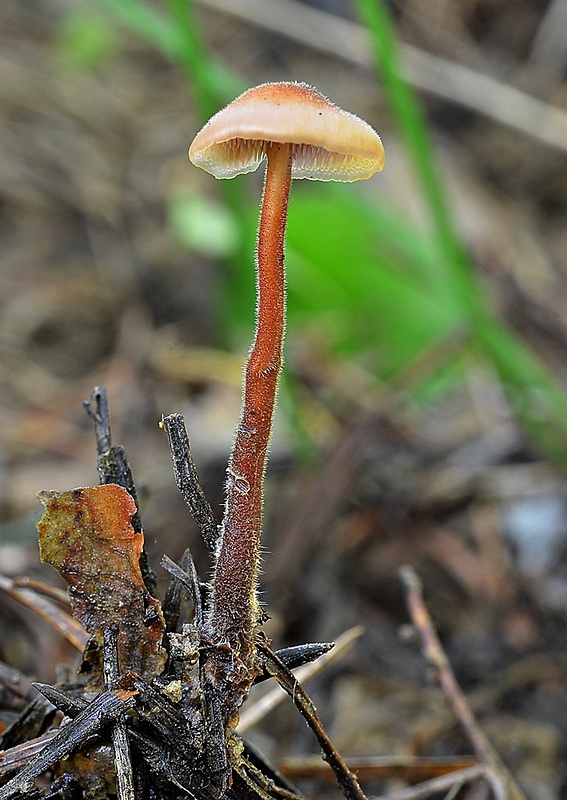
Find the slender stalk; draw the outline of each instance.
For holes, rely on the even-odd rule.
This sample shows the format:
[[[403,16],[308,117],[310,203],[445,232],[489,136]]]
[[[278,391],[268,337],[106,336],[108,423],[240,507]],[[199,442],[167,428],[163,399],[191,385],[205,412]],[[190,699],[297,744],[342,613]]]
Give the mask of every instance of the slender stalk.
[[[291,181],[291,148],[286,144],[272,144],[268,149],[266,175],[257,242],[257,285],[258,295],[255,336],[245,369],[243,403],[228,469],[226,505],[221,532],[221,543],[215,568],[213,591],[209,616],[210,631],[214,642],[227,644],[248,670],[253,671],[255,631],[259,621],[260,611],[256,595],[259,566],[259,552],[262,518],[264,476],[276,398],[277,384],[282,365],[282,352],[285,324],[284,238]]]
[[[479,725],[456,679],[423,600],[421,583],[411,566],[403,566],[400,575],[406,591],[408,608],[414,625],[421,639],[423,653],[436,672],[436,678],[454,714],[471,745],[477,758],[485,767],[486,776],[492,783],[494,796],[503,800],[528,800]]]

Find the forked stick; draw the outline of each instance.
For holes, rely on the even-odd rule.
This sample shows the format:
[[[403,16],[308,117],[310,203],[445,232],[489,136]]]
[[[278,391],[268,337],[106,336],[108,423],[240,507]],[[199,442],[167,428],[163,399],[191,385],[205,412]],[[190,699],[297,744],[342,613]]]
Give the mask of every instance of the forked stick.
[[[361,788],[355,775],[351,772],[343,759],[330,740],[324,728],[313,703],[297,679],[265,642],[259,639],[257,647],[265,659],[265,669],[279,684],[287,692],[315,735],[321,748],[324,759],[333,770],[337,783],[347,800],[367,800],[365,795]]]
[[[406,565],[399,571],[406,593],[409,612],[422,644],[423,654],[435,671],[435,676],[454,714],[480,763],[485,766],[485,775],[499,800],[528,800],[482,730],[472,712],[464,694],[457,682],[447,657],[443,649],[423,600],[421,583],[412,567]]]

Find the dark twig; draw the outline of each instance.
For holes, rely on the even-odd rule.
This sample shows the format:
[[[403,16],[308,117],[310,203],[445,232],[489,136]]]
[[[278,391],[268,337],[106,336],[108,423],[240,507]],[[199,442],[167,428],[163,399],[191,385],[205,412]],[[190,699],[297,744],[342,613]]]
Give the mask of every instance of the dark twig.
[[[118,715],[111,727],[111,736],[114,753],[118,796],[118,800],[135,800],[135,793],[130,748],[124,713]],[[108,627],[103,633],[103,663],[106,688],[110,691],[116,688],[120,676],[119,671],[116,631]]]
[[[478,724],[455,677],[447,657],[443,649],[423,600],[421,583],[411,566],[404,566],[399,573],[406,591],[408,607],[413,623],[420,637],[424,655],[435,671],[436,678],[454,714],[471,745],[475,754],[485,769],[485,773],[497,796],[514,800],[526,800],[524,794]]]
[[[173,579],[167,593],[163,608],[168,630],[175,631],[179,629],[182,615],[181,607],[185,598],[189,599],[192,605],[192,621],[198,626],[202,624],[203,616],[201,586],[190,551],[186,550],[179,565],[166,555],[162,556],[161,564],[171,575]]]
[[[275,654],[285,665],[287,669],[292,670],[302,667],[315,661],[330,651],[335,647],[335,643],[306,643],[306,644],[283,648],[276,651]],[[256,677],[255,683],[259,683],[264,681],[272,676],[266,671],[264,671]]]
[[[293,674],[267,644],[259,639],[257,647],[264,657],[265,669],[282,687],[292,699],[294,703],[316,736],[322,751],[324,760],[329,764],[335,774],[336,780],[347,800],[367,800],[354,774],[350,772],[345,762],[332,743],[324,729],[313,702]]]
[[[211,507],[206,498],[199,482],[196,468],[192,457],[189,440],[182,415],[172,414],[163,418],[160,425],[166,432],[171,452],[175,481],[180,492],[188,506],[205,542],[211,553],[215,554],[219,536],[219,528]]]
[[[0,800],[6,800],[20,793],[29,792],[33,787],[33,781],[54,764],[81,747],[94,735],[113,722],[128,708],[134,704],[134,692],[118,690],[112,692],[106,691],[93,700],[77,717],[58,730],[57,734],[16,776],[0,789]]]
[[[137,512],[132,519],[132,526],[137,533],[143,531],[139,514],[139,504],[131,470],[124,448],[112,444],[109,412],[106,389],[97,385],[93,390],[90,401],[84,401],[83,406],[88,416],[94,422],[97,447],[97,466],[101,485],[115,483],[126,488],[136,503]]]
[[[34,687],[66,716],[74,718],[84,711],[89,706],[89,701],[77,695],[66,691],[58,687],[38,682],[34,682]]]
[[[139,503],[131,469],[124,448],[119,445],[112,445],[110,419],[106,389],[97,385],[92,392],[90,401],[84,401],[83,406],[88,416],[94,422],[97,447],[97,467],[99,475],[99,481],[101,485],[112,483],[119,485],[126,489],[134,500],[137,509],[131,521],[136,533],[142,534],[142,524],[139,509]],[[157,578],[149,563],[146,550],[144,545],[140,558],[140,567],[145,586],[152,597],[158,598],[157,583]]]
[[[191,743],[182,735],[185,725],[185,721],[172,704],[159,692],[157,692],[139,678],[136,688],[142,701],[138,713],[145,708],[147,713],[141,713],[142,723],[141,729],[129,728],[128,732],[133,746],[137,752],[143,756],[154,773],[162,779],[175,782],[175,778],[171,773],[171,750],[181,751],[188,758],[192,756]],[[89,701],[84,698],[50,685],[35,683],[35,687],[67,716],[73,719],[88,709]],[[138,771],[137,775],[138,781],[141,775]]]
[[[111,438],[110,417],[109,415],[106,388],[102,387],[96,386],[91,394],[90,401],[83,401],[83,406],[90,419],[94,422],[97,447],[97,455],[100,457],[110,449],[112,443]]]

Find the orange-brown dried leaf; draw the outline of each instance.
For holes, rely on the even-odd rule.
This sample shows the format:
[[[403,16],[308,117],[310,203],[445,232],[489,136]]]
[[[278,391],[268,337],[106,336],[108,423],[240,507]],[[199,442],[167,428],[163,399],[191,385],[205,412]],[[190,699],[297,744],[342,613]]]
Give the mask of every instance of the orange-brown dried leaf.
[[[61,493],[50,491],[41,492],[38,496],[46,509],[38,525],[41,559],[56,568],[67,583],[72,612],[100,647],[105,629],[114,628],[117,633],[118,655],[121,672],[133,671],[146,676],[156,675],[162,670],[165,658],[161,645],[165,627],[159,602],[150,596],[144,584],[139,565],[144,536],[134,531],[130,520],[136,509],[134,501],[125,489],[114,483],[100,486],[77,489]]]

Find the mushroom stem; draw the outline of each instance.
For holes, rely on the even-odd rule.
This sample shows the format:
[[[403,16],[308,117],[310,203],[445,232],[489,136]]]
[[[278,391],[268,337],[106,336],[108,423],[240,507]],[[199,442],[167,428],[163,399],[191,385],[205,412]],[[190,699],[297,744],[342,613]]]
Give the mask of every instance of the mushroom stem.
[[[254,639],[260,616],[257,591],[263,498],[263,483],[276,398],[278,377],[281,371],[285,320],[284,238],[291,181],[291,145],[274,143],[267,147],[267,166],[257,243],[257,299],[255,335],[245,370],[242,408],[227,472],[226,506],[221,531],[221,542],[215,568],[209,620],[211,636],[214,642],[227,644],[250,672],[254,672]]]

